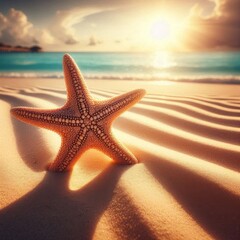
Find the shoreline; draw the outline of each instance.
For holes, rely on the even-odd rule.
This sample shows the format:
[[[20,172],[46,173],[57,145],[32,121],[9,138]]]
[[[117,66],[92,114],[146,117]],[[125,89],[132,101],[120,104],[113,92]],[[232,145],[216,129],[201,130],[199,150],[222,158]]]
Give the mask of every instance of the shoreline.
[[[165,82],[188,83],[194,83],[217,84],[232,84],[236,85],[240,84],[240,75],[218,76],[202,76],[194,75],[175,77],[167,77],[161,76],[163,77],[145,76],[134,76],[123,74],[115,74],[117,75],[112,74],[108,75],[100,74],[83,74],[85,79],[92,80],[108,80],[112,81],[112,80],[116,81],[120,80],[121,81],[138,81],[161,82]],[[12,78],[21,79],[29,78],[34,79],[61,79],[65,77],[61,72],[57,73],[39,73],[39,75],[36,73],[27,73],[11,72],[11,74],[6,73],[0,73],[0,78],[7,79],[14,79]]]
[[[235,96],[239,96],[240,89],[240,85],[236,84],[231,84],[217,83],[211,84],[207,83],[187,82],[158,81],[126,81],[122,82],[122,80],[98,79],[86,79],[89,88],[106,89],[110,82],[111,84],[111,90],[116,90],[121,89],[125,91],[131,90],[135,88],[145,88],[148,92],[152,92],[155,94],[171,94],[186,95],[185,91],[190,92],[191,95],[198,94],[217,95],[219,94],[230,93]],[[39,86],[40,87],[51,87],[55,88],[56,86],[61,89],[65,89],[65,83],[63,78],[55,79],[57,78],[0,78],[0,87],[9,87],[26,88]]]

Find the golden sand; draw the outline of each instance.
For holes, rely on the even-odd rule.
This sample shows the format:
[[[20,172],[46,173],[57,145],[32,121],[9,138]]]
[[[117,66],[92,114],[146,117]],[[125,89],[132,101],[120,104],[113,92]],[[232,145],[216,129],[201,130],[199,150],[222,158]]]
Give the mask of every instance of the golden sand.
[[[0,171],[1,175],[0,188],[0,239],[39,239],[238,239],[240,235],[240,173],[240,86],[236,85],[142,82],[133,82],[94,80],[87,80],[92,95],[100,99],[108,98],[136,88],[145,88],[148,94],[130,110],[119,117],[114,123],[114,133],[134,154],[141,162],[132,166],[116,166],[110,158],[95,150],[88,151],[77,162],[72,172],[61,174],[47,172],[44,167],[53,160],[59,148],[60,140],[55,133],[19,122],[11,117],[10,108],[16,106],[30,106],[44,108],[53,108],[62,106],[66,99],[66,93],[63,79],[0,79],[0,124],[1,128],[0,139]]]

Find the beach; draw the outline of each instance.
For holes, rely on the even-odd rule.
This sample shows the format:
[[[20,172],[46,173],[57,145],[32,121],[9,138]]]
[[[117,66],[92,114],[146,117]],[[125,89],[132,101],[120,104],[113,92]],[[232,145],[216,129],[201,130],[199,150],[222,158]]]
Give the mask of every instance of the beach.
[[[54,132],[23,123],[9,115],[11,107],[23,106],[43,108],[58,108],[66,102],[66,90],[63,78],[0,78],[0,123],[1,129],[0,140],[1,158],[0,173],[0,239],[156,239],[240,239],[240,84],[232,84],[159,81],[139,81],[92,79],[86,80],[92,95],[99,99],[106,99],[134,89],[143,88],[148,92],[142,100],[120,116],[113,124],[114,135],[140,160],[138,164],[127,166],[116,165],[113,160],[94,149],[87,151],[78,161],[71,172],[61,173],[53,173],[46,170],[46,166],[55,158],[60,146],[60,138]]]

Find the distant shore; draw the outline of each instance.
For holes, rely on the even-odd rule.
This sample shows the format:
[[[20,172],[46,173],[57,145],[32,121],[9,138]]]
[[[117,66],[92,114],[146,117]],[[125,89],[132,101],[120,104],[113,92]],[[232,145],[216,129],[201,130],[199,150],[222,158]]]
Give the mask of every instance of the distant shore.
[[[0,43],[0,53],[3,52],[15,52],[13,53],[18,52],[42,52],[42,48],[41,47],[36,45],[29,47],[17,45],[18,46],[14,46],[6,44]]]

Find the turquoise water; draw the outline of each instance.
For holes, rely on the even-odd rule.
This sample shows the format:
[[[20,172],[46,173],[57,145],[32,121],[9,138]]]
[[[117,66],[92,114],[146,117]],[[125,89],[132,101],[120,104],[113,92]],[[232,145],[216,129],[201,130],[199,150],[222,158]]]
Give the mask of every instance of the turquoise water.
[[[240,82],[240,52],[230,53],[173,53],[159,52],[157,53],[71,53],[86,78],[109,79],[124,79],[128,80],[137,79],[141,80],[145,79],[154,80],[198,81],[209,82],[213,81],[236,82]],[[62,58],[64,53],[0,53],[0,76],[9,77],[48,77],[59,78],[63,77],[62,66]]]

